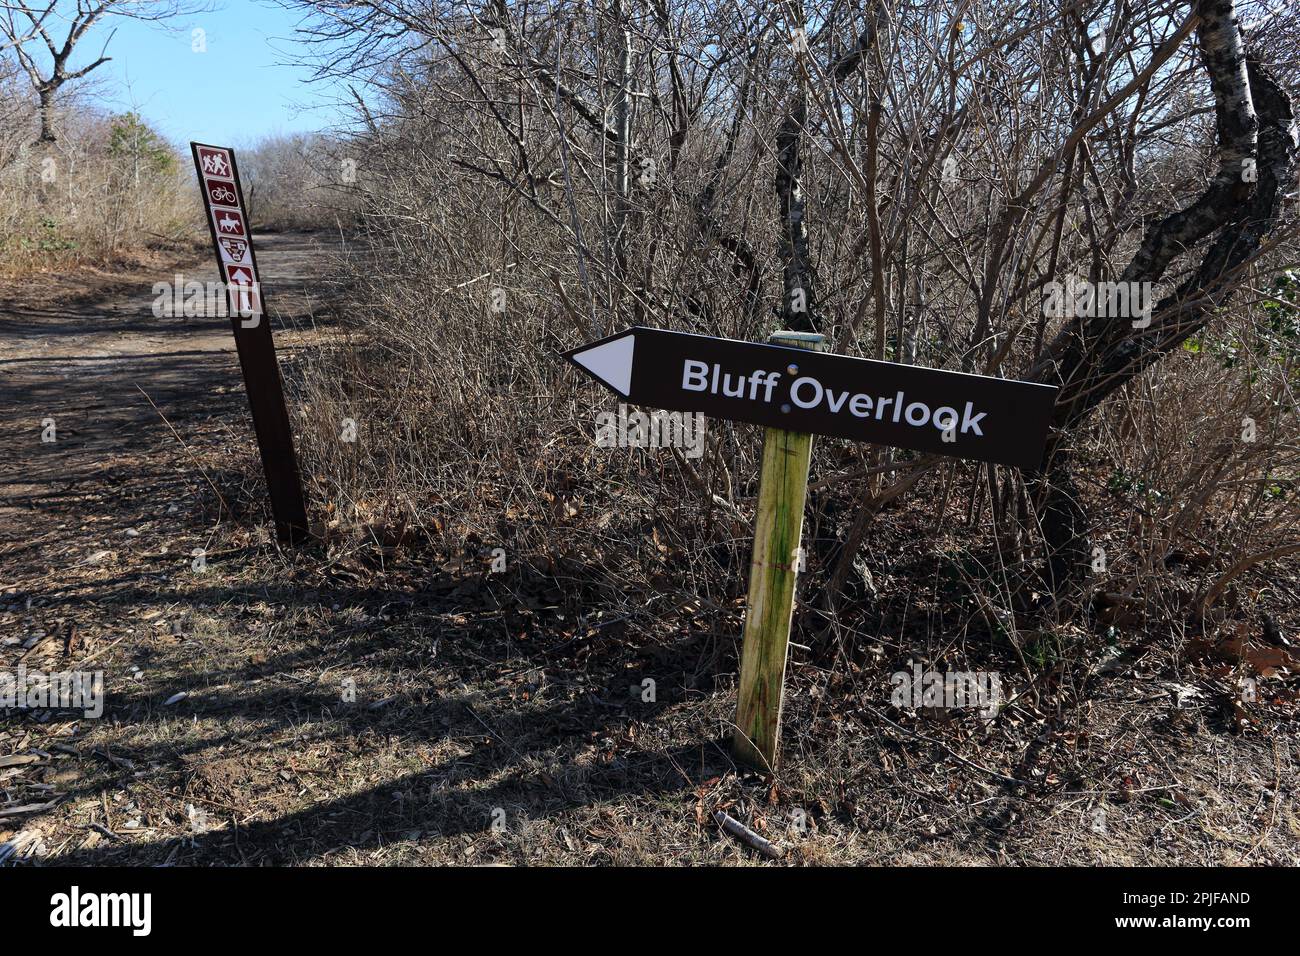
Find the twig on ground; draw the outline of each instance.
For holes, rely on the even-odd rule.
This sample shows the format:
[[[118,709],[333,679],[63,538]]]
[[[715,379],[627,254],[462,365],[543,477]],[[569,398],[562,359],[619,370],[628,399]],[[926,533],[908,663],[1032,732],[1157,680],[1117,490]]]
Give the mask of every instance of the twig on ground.
[[[755,850],[773,859],[779,859],[784,856],[785,850],[768,840],[722,811],[714,811],[714,818],[723,831]]]

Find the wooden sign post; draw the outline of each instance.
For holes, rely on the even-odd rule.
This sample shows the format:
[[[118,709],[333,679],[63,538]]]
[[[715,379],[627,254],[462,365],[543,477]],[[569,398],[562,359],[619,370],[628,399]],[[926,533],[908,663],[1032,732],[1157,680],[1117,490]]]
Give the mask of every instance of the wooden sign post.
[[[811,454],[812,434],[768,427],[765,432],[739,680],[733,751],[742,762],[764,769],[775,769],[779,751],[780,718],[783,701],[783,683],[794,604],[795,585],[802,562],[801,534]],[[824,348],[824,338],[817,334],[778,332],[768,338],[771,343],[819,351]],[[787,365],[788,374],[798,374],[797,361]]]
[[[782,688],[793,609],[794,588],[802,556],[800,541],[813,433],[1019,467],[1035,467],[1041,458],[1058,389],[1045,385],[827,354],[821,335],[780,331],[763,344],[637,327],[566,352],[565,357],[631,403],[758,424],[766,428],[739,684],[738,706],[733,748],[739,759],[767,771],[777,767]]]
[[[305,540],[309,533],[305,503],[271,330],[266,315],[246,206],[233,149],[190,143],[222,283],[226,286],[229,312],[266,479],[278,540],[290,544]]]

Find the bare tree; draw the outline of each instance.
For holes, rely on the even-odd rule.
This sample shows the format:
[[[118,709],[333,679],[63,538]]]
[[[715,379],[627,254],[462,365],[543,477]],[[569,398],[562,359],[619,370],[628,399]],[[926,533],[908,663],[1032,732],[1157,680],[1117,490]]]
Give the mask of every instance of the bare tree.
[[[1048,480],[1043,517],[1056,580],[1076,580],[1085,568],[1082,512],[1066,464],[1066,446],[1080,424],[1107,398],[1203,328],[1217,310],[1226,306],[1242,283],[1244,275],[1282,223],[1284,200],[1294,192],[1300,138],[1291,101],[1270,70],[1247,52],[1233,0],[1197,0],[1194,14],[1201,58],[1213,92],[1216,121],[1218,164],[1203,193],[1185,208],[1153,220],[1119,279],[1121,283],[1159,282],[1177,258],[1191,254],[1203,242],[1207,243],[1197,264],[1188,263],[1183,280],[1173,292],[1157,304],[1148,326],[1138,328],[1124,318],[1112,316],[1077,317],[1068,322],[1028,372],[1029,377],[1062,387],[1054,418],[1054,437],[1045,456],[1044,473]]]
[[[25,0],[7,0],[0,8],[0,48],[11,47],[37,98],[40,127],[38,143],[56,142],[55,108],[60,92],[66,84],[81,79],[111,59],[106,53],[111,34],[100,47],[99,55],[83,66],[73,66],[72,62],[78,47],[92,27],[104,19],[127,17],[138,20],[161,21],[206,9],[205,3],[188,3],[178,0],[52,0],[43,5]],[[31,50],[35,40],[40,40],[48,54],[48,61]]]

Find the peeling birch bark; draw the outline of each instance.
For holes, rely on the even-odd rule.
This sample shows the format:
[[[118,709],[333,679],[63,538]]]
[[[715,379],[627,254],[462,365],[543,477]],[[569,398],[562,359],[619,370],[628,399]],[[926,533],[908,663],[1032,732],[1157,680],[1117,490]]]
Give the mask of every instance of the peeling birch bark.
[[[1219,167],[1202,195],[1189,206],[1151,225],[1120,282],[1157,282],[1176,258],[1213,236],[1200,264],[1180,287],[1154,307],[1149,327],[1135,330],[1129,317],[1076,318],[1067,323],[1026,378],[1061,386],[1052,433],[1038,477],[1044,482],[1045,535],[1055,587],[1079,578],[1084,570],[1081,554],[1084,516],[1067,476],[1063,447],[1070,434],[1106,398],[1200,330],[1230,298],[1241,275],[1279,221],[1283,199],[1294,189],[1300,141],[1291,100],[1265,67],[1245,54],[1233,0],[1197,0],[1199,46],[1215,98]],[[1244,173],[1250,162],[1255,163],[1255,181]]]

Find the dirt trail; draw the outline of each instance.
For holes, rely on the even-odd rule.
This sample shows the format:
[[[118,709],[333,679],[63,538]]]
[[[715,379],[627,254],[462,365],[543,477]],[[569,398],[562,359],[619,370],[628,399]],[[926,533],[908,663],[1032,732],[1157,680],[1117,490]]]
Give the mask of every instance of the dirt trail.
[[[74,833],[82,850],[98,842],[84,812],[59,820],[71,797],[97,792],[123,796],[111,778],[135,763],[115,754],[133,734],[157,735],[149,716],[167,680],[202,681],[212,661],[189,635],[220,624],[231,602],[246,603],[231,584],[237,574],[265,582],[269,536],[260,514],[224,515],[218,497],[237,508],[263,508],[252,427],[228,318],[218,315],[189,317],[155,314],[155,282],[216,282],[218,273],[207,255],[166,268],[135,268],[123,273],[50,276],[0,284],[0,664],[2,672],[104,669],[110,721],[77,720],[75,713],[0,716],[0,757],[36,748],[61,760],[0,768],[0,845],[17,833]],[[293,354],[323,300],[314,260],[331,249],[317,237],[297,233],[258,236],[259,262],[282,363]],[[211,554],[210,573],[195,574],[192,555],[195,547]],[[50,814],[11,812],[48,803]],[[86,781],[97,769],[109,772],[95,786]]]
[[[523,619],[543,603],[525,592],[507,620],[501,595],[421,557],[404,568],[367,564],[343,545],[282,551],[273,542],[245,394],[227,319],[155,317],[153,282],[172,280],[173,268],[88,281],[47,277],[0,292],[0,672],[103,672],[105,704],[102,720],[69,708],[0,714],[0,798],[0,861],[15,844],[22,848],[9,862],[97,865],[434,862],[535,858],[541,847],[525,827],[528,817],[570,812],[545,838],[548,855],[573,862],[603,851],[564,829],[600,825],[602,796],[631,791],[644,800],[689,785],[681,764],[700,767],[700,745],[642,756],[635,767],[608,760],[613,738],[631,744],[630,715],[566,665],[540,689],[545,650],[517,654]],[[273,235],[259,238],[259,260],[283,368],[326,296],[313,274],[317,239]],[[181,269],[187,281],[217,278],[207,263]],[[40,441],[44,419],[55,420],[56,442]],[[634,858],[655,859],[654,846],[633,849]],[[203,571],[190,558],[197,547],[205,552]],[[614,685],[627,697],[627,678],[619,672]],[[511,827],[492,827],[504,807]],[[484,621],[489,637],[469,634]],[[507,676],[481,680],[488,668]]]
[[[131,488],[154,489],[141,504],[160,504],[175,490],[178,476],[170,466],[176,443],[162,415],[180,431],[224,416],[230,398],[242,399],[242,384],[228,318],[155,316],[153,282],[174,282],[178,275],[204,283],[217,281],[216,268],[206,261],[170,274],[141,275],[108,281],[90,292],[63,278],[37,278],[29,286],[0,291],[0,442],[4,454],[0,466],[0,544],[48,540],[56,530],[75,532],[79,497],[105,481],[129,494]],[[259,257],[277,330],[309,321],[313,302],[309,270],[321,247],[319,240],[305,235],[271,235],[258,238]],[[125,530],[141,512],[113,508],[117,529]],[[53,419],[55,441],[41,441],[44,420]],[[68,533],[59,533],[58,551],[75,543]],[[291,350],[292,339],[280,332],[278,346]],[[28,568],[40,552],[22,555]],[[111,516],[96,515],[98,525]]]

